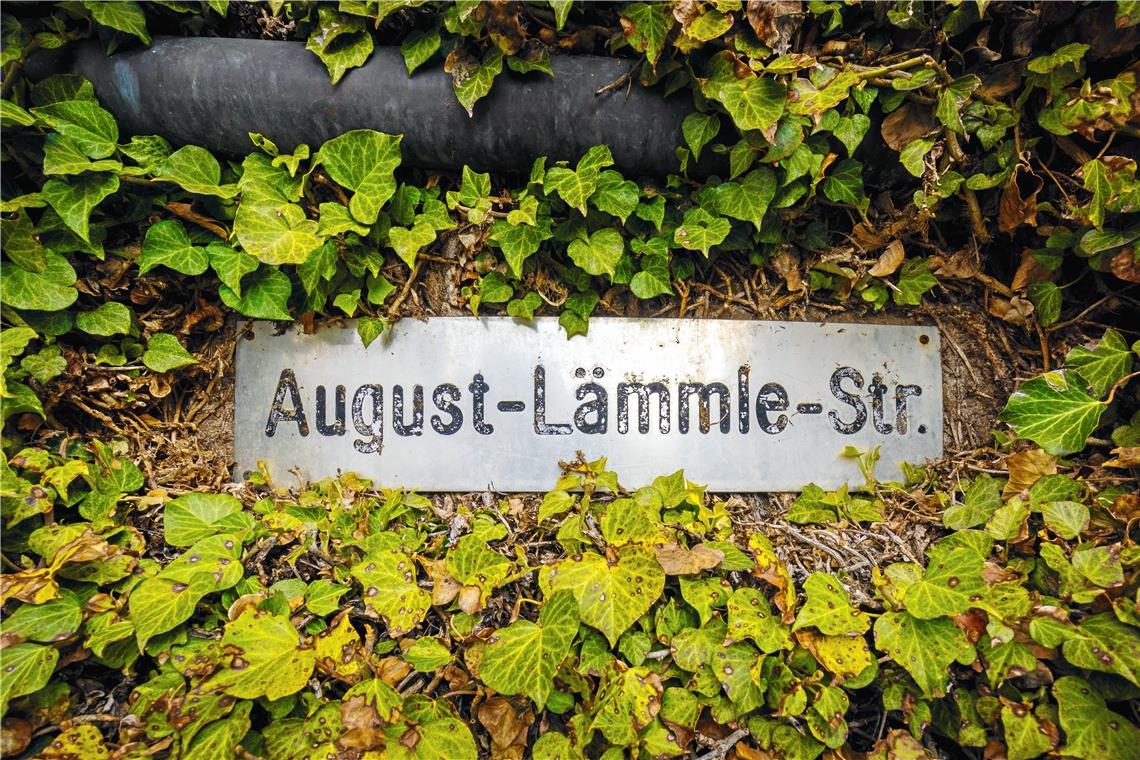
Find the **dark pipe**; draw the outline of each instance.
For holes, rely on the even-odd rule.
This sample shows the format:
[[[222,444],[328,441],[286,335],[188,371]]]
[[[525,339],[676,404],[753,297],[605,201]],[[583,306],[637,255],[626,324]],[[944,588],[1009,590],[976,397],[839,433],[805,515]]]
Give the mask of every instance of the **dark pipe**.
[[[527,171],[536,156],[574,161],[593,145],[609,144],[618,168],[633,174],[662,176],[679,168],[674,148],[682,144],[681,121],[693,109],[687,96],[666,99],[634,83],[595,94],[630,71],[632,61],[598,56],[552,56],[553,77],[537,73],[518,75],[505,67],[488,96],[477,103],[471,119],[453,94],[451,79],[437,64],[409,77],[398,48],[378,47],[365,65],[349,72],[334,88],[322,63],[300,43],[226,38],[158,38],[150,48],[108,55],[93,41],[75,49],[69,70],[90,79],[102,104],[114,114],[125,134],[160,134],[177,144],[195,144],[236,156],[252,150],[248,132],[261,132],[287,152],[302,142],[314,147],[348,130],[363,128],[404,135],[403,154],[405,164],[454,169],[466,163],[480,170]],[[29,66],[33,75],[47,66]]]

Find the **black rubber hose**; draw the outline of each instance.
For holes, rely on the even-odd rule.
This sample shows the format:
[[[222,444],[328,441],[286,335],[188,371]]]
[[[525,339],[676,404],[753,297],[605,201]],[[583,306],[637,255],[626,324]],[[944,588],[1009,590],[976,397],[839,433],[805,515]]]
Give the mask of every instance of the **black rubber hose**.
[[[693,106],[688,96],[665,98],[634,83],[601,91],[632,70],[633,61],[597,56],[552,56],[553,77],[538,72],[520,76],[505,67],[488,96],[478,102],[471,118],[456,99],[449,76],[436,64],[409,76],[398,48],[378,47],[364,66],[349,71],[335,87],[319,59],[297,42],[218,38],[159,38],[148,48],[107,55],[94,41],[77,46],[68,61],[45,61],[29,68],[32,75],[60,66],[90,79],[102,104],[113,113],[125,134],[160,134],[176,144],[197,144],[225,154],[242,155],[252,150],[248,132],[261,132],[287,152],[303,142],[314,147],[348,130],[363,128],[404,135],[403,162],[413,166],[454,169],[464,164],[480,170],[526,172],[536,156],[574,161],[595,144],[610,145],[617,167],[630,174],[661,176],[678,169],[675,147],[684,144],[680,125]]]

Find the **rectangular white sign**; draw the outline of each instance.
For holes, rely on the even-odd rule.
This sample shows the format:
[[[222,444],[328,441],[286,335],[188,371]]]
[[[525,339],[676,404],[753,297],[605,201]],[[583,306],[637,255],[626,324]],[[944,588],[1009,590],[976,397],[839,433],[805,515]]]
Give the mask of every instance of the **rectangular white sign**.
[[[942,456],[942,387],[938,331],[934,327],[678,319],[590,319],[589,334],[568,340],[556,319],[452,318],[401,321],[366,349],[351,325],[304,335],[296,325],[276,336],[274,324],[262,321],[238,338],[235,437],[237,478],[264,460],[277,481],[285,484],[293,467],[310,480],[354,470],[384,486],[434,491],[540,491],[550,489],[559,475],[558,461],[606,456],[624,485],[634,488],[679,468],[714,491],[795,491],[812,482],[828,488],[863,482],[855,460],[840,455],[844,447],[880,448],[879,480],[900,479],[900,464]]]

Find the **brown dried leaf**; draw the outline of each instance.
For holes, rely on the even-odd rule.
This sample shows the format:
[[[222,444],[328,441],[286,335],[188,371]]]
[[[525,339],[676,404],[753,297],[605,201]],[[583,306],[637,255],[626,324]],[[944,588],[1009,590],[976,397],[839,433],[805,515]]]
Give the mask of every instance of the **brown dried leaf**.
[[[1011,232],[1024,223],[1036,227],[1037,196],[1043,187],[1043,180],[1024,164],[1018,164],[1008,180],[1000,198],[998,227],[1001,232]]]
[[[746,15],[749,23],[759,40],[777,54],[784,54],[790,46],[792,38],[800,27],[803,20],[802,3],[797,0],[749,0],[746,4]]]
[[[412,670],[412,665],[401,658],[395,657],[384,657],[374,663],[373,667],[376,677],[393,687],[397,686]]]
[[[529,728],[536,718],[534,712],[528,708],[525,712],[517,711],[511,701],[501,696],[495,696],[480,704],[476,711],[476,716],[480,724],[486,729],[492,740],[491,757],[504,760],[522,760],[525,753]]]
[[[791,251],[784,251],[772,259],[770,263],[773,270],[783,278],[789,293],[795,293],[803,291],[805,287],[800,272],[800,261],[798,255]]]
[[[896,152],[901,152],[910,142],[923,137],[934,129],[936,125],[928,110],[909,101],[884,118],[880,131],[884,141]]]
[[[22,754],[28,747],[32,739],[33,729],[31,723],[20,718],[6,717],[0,726],[0,754],[4,757],[10,757]]]
[[[1006,462],[1009,479],[1003,491],[1003,498],[1007,499],[1029,489],[1038,479],[1044,476],[1057,473],[1056,457],[1048,454],[1043,449],[1031,449],[1026,451],[1015,453],[1008,456]]]
[[[1140,467],[1140,446],[1134,446],[1132,447],[1119,447],[1111,451],[1115,458],[1106,462],[1103,466],[1124,469],[1135,467]]]
[[[994,99],[999,99],[1012,93],[1020,88],[1025,65],[1025,61],[1016,61],[983,70],[982,83],[976,92],[983,96],[988,96]]]
[[[1127,522],[1137,517],[1140,517],[1140,495],[1128,493],[1130,494],[1123,494],[1115,499],[1110,510],[1115,517],[1123,522]]]
[[[947,260],[940,257],[931,257],[932,263],[932,272],[940,279],[971,279],[979,272],[979,267],[972,253],[966,249],[962,249],[952,254]]]
[[[1041,264],[1029,249],[1025,249],[1022,253],[1020,263],[1009,288],[1014,291],[1020,291],[1034,283],[1047,281],[1052,279],[1052,272]]]
[[[480,3],[476,11],[476,20],[482,20],[491,39],[505,55],[514,55],[522,48],[526,41],[526,35],[521,23],[522,4],[512,0],[492,0],[488,2]]]
[[[877,261],[869,271],[870,275],[876,277],[884,277],[894,273],[901,265],[905,257],[905,249],[901,241],[896,239],[890,242]]]
[[[440,606],[449,604],[459,593],[461,586],[447,571],[445,560],[420,559],[421,564],[427,572],[432,583],[431,599],[433,605]]]
[[[1024,325],[1032,314],[1034,310],[1033,304],[1026,299],[1015,296],[1011,299],[1007,300],[1003,298],[995,297],[988,310],[991,315],[1013,324]]]
[[[377,711],[368,701],[364,695],[358,695],[342,701],[340,709],[341,719],[347,729],[336,742],[339,746],[347,750],[366,751],[380,749],[384,746],[384,723]]]
[[[702,543],[691,548],[685,547],[677,543],[673,543],[654,547],[654,551],[659,562],[667,575],[689,575],[714,568],[724,560],[724,553],[720,550],[712,548]]]
[[[1135,283],[1140,283],[1140,258],[1137,254],[1134,246],[1126,246],[1116,253],[1110,261],[1110,267],[1113,274],[1124,281]]]

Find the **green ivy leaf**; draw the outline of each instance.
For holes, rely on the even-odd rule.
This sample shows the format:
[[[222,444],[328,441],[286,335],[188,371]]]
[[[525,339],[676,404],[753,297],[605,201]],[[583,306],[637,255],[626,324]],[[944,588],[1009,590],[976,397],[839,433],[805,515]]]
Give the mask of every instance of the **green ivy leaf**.
[[[768,653],[792,649],[793,645],[790,629],[781,620],[779,615],[774,612],[768,599],[759,589],[744,587],[733,591],[727,602],[727,631],[724,641],[725,645],[751,638],[763,652]]]
[[[1052,690],[1058,706],[1060,723],[1065,736],[1065,744],[1058,750],[1062,756],[1081,758],[1085,760],[1096,760],[1131,757],[1140,743],[1140,730],[1127,718],[1108,709],[1104,697],[1086,681],[1076,676],[1063,676],[1054,683]]]
[[[550,217],[543,217],[536,226],[527,224],[513,224],[506,220],[496,219],[489,236],[501,249],[513,276],[521,279],[523,266],[527,258],[536,252],[542,242],[552,237]]]
[[[1002,504],[999,481],[987,474],[982,474],[970,484],[965,493],[963,503],[953,505],[946,509],[943,515],[943,524],[951,530],[963,530],[985,524]]]
[[[972,663],[976,653],[963,631],[947,618],[921,620],[904,611],[884,613],[874,624],[875,647],[888,654],[912,676],[926,697],[936,697],[944,694],[951,679],[949,667],[954,660],[964,665]]]
[[[1038,322],[1043,327],[1047,327],[1056,323],[1061,318],[1062,292],[1055,282],[1044,282],[1032,283],[1027,289],[1027,295],[1034,306]]]
[[[694,161],[698,160],[703,147],[715,139],[720,129],[720,120],[716,115],[694,112],[685,118],[682,123],[682,134],[693,156]]]
[[[637,208],[640,191],[636,183],[624,179],[620,173],[612,170],[605,170],[600,173],[597,180],[596,189],[590,200],[595,207],[604,212],[619,218],[624,223],[629,216]]]
[[[86,174],[68,180],[58,179],[51,179],[46,182],[41,190],[41,196],[56,211],[67,226],[72,230],[85,242],[91,243],[89,228],[91,213],[99,203],[119,189],[119,177],[106,174]]]
[[[132,310],[124,304],[117,302],[111,301],[103,304],[93,310],[79,313],[75,316],[75,326],[80,330],[88,334],[103,337],[108,337],[116,335],[128,335],[132,331],[134,316]]]
[[[79,598],[73,592],[61,590],[61,597],[41,604],[22,604],[6,617],[0,627],[4,634],[18,636],[25,640],[43,643],[52,643],[66,639],[78,630],[83,623],[83,612]]]
[[[589,235],[588,239],[576,239],[569,244],[568,253],[576,265],[591,275],[614,275],[617,265],[625,250],[624,240],[620,232],[612,228],[603,228]]]
[[[574,170],[559,166],[552,167],[546,171],[543,184],[548,194],[555,194],[572,207],[578,209],[584,217],[587,212],[587,200],[596,192],[599,175],[602,169],[613,164],[613,158],[608,146],[594,146],[581,158]]]
[[[362,341],[362,345],[367,348],[381,335],[388,326],[388,322],[382,318],[370,317],[361,317],[357,322],[357,332]]]
[[[840,118],[833,132],[836,138],[844,144],[849,159],[853,156],[871,126],[870,118],[862,114],[855,114],[851,116]]]
[[[850,634],[861,634],[867,631],[870,626],[870,622],[865,613],[851,606],[849,596],[843,585],[828,573],[813,572],[805,581],[803,586],[807,599],[797,616],[792,628],[793,632],[806,627],[814,627],[824,634],[831,636],[840,636]]]
[[[717,188],[716,201],[716,210],[725,216],[752,223],[759,232],[761,228],[761,222],[771,202],[776,195],[777,181],[775,174],[771,168],[764,166],[750,172],[740,183],[732,182],[721,183]]]
[[[645,54],[650,65],[654,67],[665,47],[667,37],[674,24],[674,19],[669,6],[658,3],[633,3],[622,7],[620,20],[625,38],[634,49]]]
[[[49,133],[44,140],[44,150],[43,171],[44,175],[73,175],[88,172],[120,172],[124,169],[120,162],[113,160],[91,161],[76,142],[58,133]]]
[[[223,242],[211,242],[205,249],[209,264],[223,285],[231,290],[236,297],[241,298],[241,282],[244,276],[256,270],[259,264],[256,258]]]
[[[37,272],[32,272],[9,261],[0,263],[0,301],[13,308],[50,312],[66,309],[79,297],[75,286],[77,274],[65,257],[56,253],[43,251],[44,270]]]
[[[617,550],[612,561],[592,552],[584,553],[541,568],[539,582],[544,594],[549,597],[561,590],[573,591],[581,621],[599,630],[606,636],[611,646],[615,646],[619,637],[639,618],[647,612],[663,591],[665,575],[655,556],[648,550],[638,545],[629,545]]]
[[[1074,347],[1065,358],[1065,367],[1078,371],[1081,377],[1088,382],[1097,398],[1104,397],[1112,386],[1132,370],[1134,358],[1131,350],[1119,332],[1111,328],[1106,331],[1097,347],[1091,351],[1081,346]]]
[[[143,9],[139,3],[127,1],[111,3],[85,0],[82,5],[89,12],[96,23],[136,37],[145,45],[150,45],[152,41],[146,27],[146,18]]]
[[[854,159],[846,159],[836,165],[834,169],[823,181],[822,186],[825,197],[834,202],[852,205],[864,213],[869,205],[869,200],[865,197],[862,178],[863,168],[862,163]]]
[[[443,667],[453,659],[451,652],[438,638],[418,638],[404,654],[404,658],[417,672],[426,673],[432,673]]]
[[[630,290],[639,299],[648,299],[663,295],[671,295],[673,291],[671,284],[668,256],[652,255],[642,255],[639,261],[641,270],[634,275],[630,282]]]
[[[982,575],[985,560],[971,548],[962,547],[945,552],[928,552],[930,561],[922,578],[907,588],[903,596],[903,601],[909,613],[920,620],[928,620],[958,614],[978,605],[978,601],[985,595],[987,588]]]
[[[36,692],[46,686],[54,670],[59,658],[59,651],[53,647],[30,643],[21,643],[6,647],[3,651],[3,662],[4,678],[0,680],[0,714],[6,713],[11,699]]]
[[[1053,749],[1054,743],[1042,723],[1033,713],[1031,704],[1020,703],[1012,706],[1007,704],[1002,706],[1001,716],[1008,756],[1009,760],[1030,760]]]
[[[300,264],[306,261],[311,253],[322,244],[323,238],[319,235],[317,222],[308,219],[299,205],[262,198],[243,198],[236,215],[233,230],[241,246],[260,261],[268,265]]]
[[[416,256],[422,249],[436,240],[436,232],[428,222],[418,222],[410,229],[398,227],[392,227],[389,231],[389,241],[396,254],[406,263],[409,268],[414,268]]]
[[[365,19],[341,13],[334,6],[319,6],[317,26],[307,39],[305,48],[318,56],[328,69],[332,85],[336,85],[348,70],[363,65],[373,51],[373,39],[367,27]]]
[[[319,616],[326,616],[338,610],[340,598],[350,590],[347,586],[342,585],[330,580],[321,578],[310,583],[305,595],[305,606],[312,613]]]
[[[235,197],[238,188],[233,185],[221,185],[221,168],[216,158],[207,150],[198,146],[189,145],[181,148],[156,164],[155,171],[155,179],[174,183],[191,194],[214,196],[225,199]]]
[[[727,236],[731,229],[730,222],[722,217],[716,217],[700,207],[695,207],[688,210],[683,217],[682,224],[675,230],[674,241],[682,247],[688,250],[700,250],[707,258],[712,247],[721,243]]]
[[[197,359],[184,348],[175,336],[168,333],[157,333],[148,340],[146,349],[142,356],[143,363],[153,371],[161,373],[197,363]]]
[[[319,206],[318,235],[328,237],[342,234],[346,232],[354,232],[362,237],[368,235],[370,228],[357,222],[352,216],[348,208],[340,203],[330,202],[323,202]]]
[[[1066,660],[1077,667],[1118,674],[1135,685],[1140,685],[1140,635],[1134,627],[1118,621],[1112,613],[1106,612],[1088,617],[1077,626],[1076,633],[1068,638],[1062,645],[1062,651]]]
[[[174,499],[165,505],[163,513],[163,529],[166,542],[173,546],[188,547],[207,537],[222,533],[233,533],[251,526],[252,521],[242,513],[242,504],[236,498],[228,494],[188,493]]]
[[[931,139],[916,139],[909,142],[902,150],[900,154],[900,160],[905,169],[912,175],[921,178],[925,172],[925,157],[933,147],[935,141]]]
[[[595,701],[596,706],[590,726],[591,731],[598,730],[612,744],[621,747],[635,744],[638,739],[638,732],[650,724],[660,708],[660,698],[663,692],[659,676],[646,667],[625,668],[614,661],[603,670],[601,683]]]
[[[239,699],[279,699],[295,693],[304,688],[315,666],[316,656],[312,647],[303,646],[297,631],[289,619],[256,610],[247,610],[236,619],[226,624],[220,645],[229,659],[224,668],[209,678],[209,685]]]
[[[392,549],[373,551],[351,569],[352,575],[361,583],[365,605],[383,618],[392,637],[405,635],[414,629],[423,619],[431,605],[431,596],[417,585],[416,578],[416,567],[413,561],[400,551]]]
[[[180,222],[173,220],[164,220],[154,224],[147,230],[138,262],[140,274],[144,274],[157,266],[165,266],[182,274],[193,276],[201,275],[210,266],[206,248],[192,245],[190,238]]]
[[[418,68],[429,60],[439,50],[441,43],[440,33],[438,27],[426,31],[416,30],[407,35],[401,43],[400,48],[409,77]]]
[[[742,79],[734,79],[720,87],[718,98],[740,130],[758,130],[765,131],[773,129],[785,111],[786,88],[776,78],[762,76]]]
[[[371,130],[353,130],[324,143],[317,155],[317,162],[322,164],[332,179],[354,193],[349,203],[350,212],[359,222],[370,225],[376,222],[381,208],[392,196],[396,189],[394,171],[401,161],[400,148],[402,136],[395,136]]]
[[[1039,444],[1049,454],[1062,455],[1078,452],[1084,448],[1086,439],[1098,425],[1100,417],[1107,405],[1089,396],[1084,387],[1084,381],[1079,374],[1067,370],[1057,370],[1046,373],[1023,384],[1010,398],[999,418],[1012,426],[1019,436]]]
[[[480,679],[497,692],[507,695],[524,694],[534,701],[539,710],[544,709],[553,688],[553,678],[560,664],[567,656],[579,628],[578,610],[571,591],[560,591],[547,598],[541,610],[537,624],[526,620],[519,620],[495,632],[490,640],[480,663]]]
[[[40,120],[66,138],[89,158],[102,159],[113,155],[117,148],[119,133],[117,124],[111,113],[99,106],[97,102],[88,100],[66,100],[31,109],[32,113]]]
[[[472,119],[475,103],[489,93],[495,78],[501,73],[503,65],[503,53],[496,47],[492,47],[484,53],[481,61],[466,61],[455,64],[451,71],[453,88],[457,98]]]
[[[924,294],[938,285],[938,281],[930,272],[928,259],[921,257],[905,259],[900,269],[897,289],[892,291],[892,297],[896,304],[901,305],[915,306],[919,305]]]
[[[226,285],[219,286],[219,295],[224,304],[246,316],[258,319],[287,320],[292,319],[288,306],[288,300],[292,292],[292,284],[289,278],[284,272],[272,267],[264,267],[252,275],[246,283],[244,295],[240,297]]]

